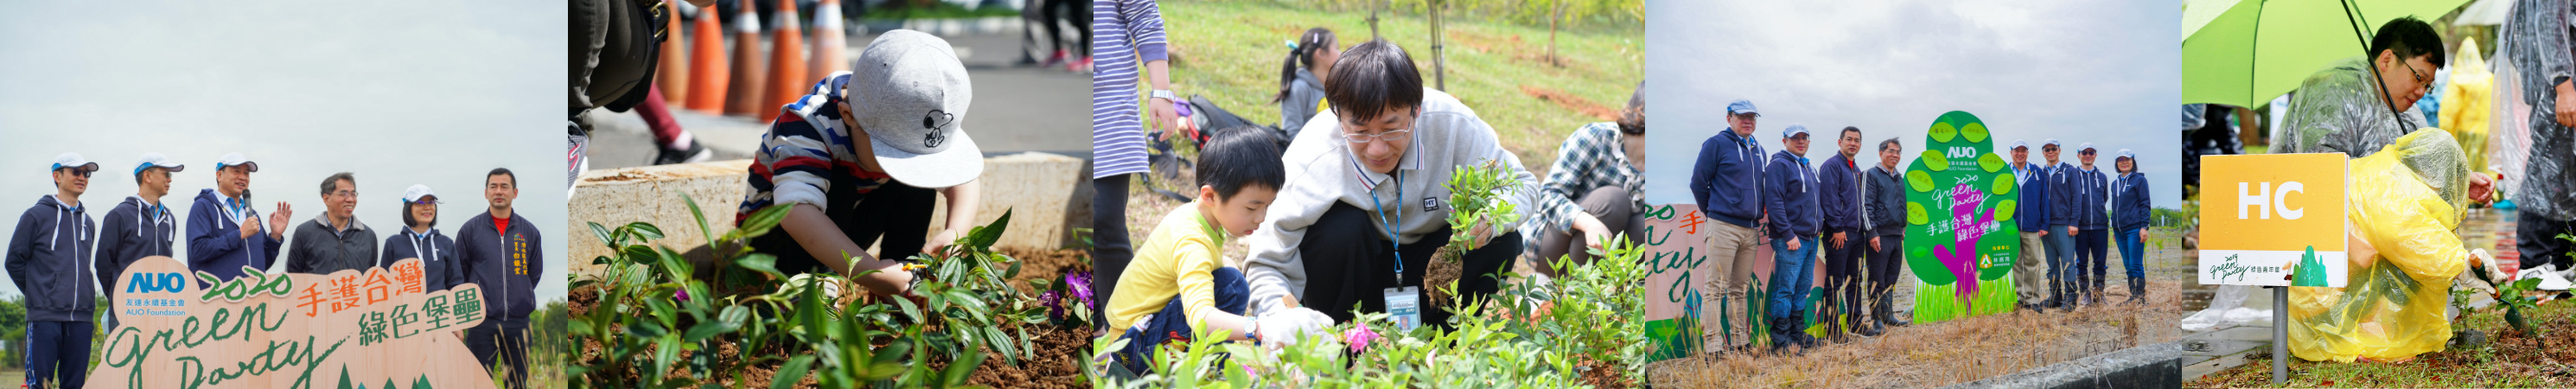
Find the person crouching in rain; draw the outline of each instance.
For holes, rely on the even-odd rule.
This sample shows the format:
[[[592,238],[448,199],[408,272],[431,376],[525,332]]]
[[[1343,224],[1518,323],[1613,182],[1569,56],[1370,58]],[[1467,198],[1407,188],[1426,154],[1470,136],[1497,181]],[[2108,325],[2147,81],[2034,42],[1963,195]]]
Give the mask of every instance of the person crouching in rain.
[[[2346,288],[2291,287],[2290,314],[2295,324],[2287,328],[2293,354],[2304,360],[2350,362],[2357,360],[2403,362],[2423,353],[2443,350],[2453,333],[2445,311],[2453,279],[2471,264],[2471,255],[2458,235],[2451,233],[2461,222],[2468,203],[2469,173],[2464,152],[2447,131],[2429,128],[2401,137],[2370,155],[2349,161],[2350,183],[2347,198],[2351,267]]]

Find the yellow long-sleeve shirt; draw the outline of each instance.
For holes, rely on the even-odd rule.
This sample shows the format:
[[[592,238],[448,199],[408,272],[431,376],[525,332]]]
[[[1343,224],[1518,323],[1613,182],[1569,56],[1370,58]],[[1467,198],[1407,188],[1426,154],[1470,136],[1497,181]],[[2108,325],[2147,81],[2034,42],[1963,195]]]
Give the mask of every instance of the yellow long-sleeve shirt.
[[[1105,311],[1112,329],[1127,329],[1145,316],[1157,313],[1177,296],[1190,323],[1202,322],[1207,313],[1215,311],[1214,300],[1215,287],[1212,272],[1221,266],[1221,252],[1225,236],[1200,214],[1198,202],[1192,202],[1170,212],[1159,223],[1120,276],[1114,295],[1109,298]]]

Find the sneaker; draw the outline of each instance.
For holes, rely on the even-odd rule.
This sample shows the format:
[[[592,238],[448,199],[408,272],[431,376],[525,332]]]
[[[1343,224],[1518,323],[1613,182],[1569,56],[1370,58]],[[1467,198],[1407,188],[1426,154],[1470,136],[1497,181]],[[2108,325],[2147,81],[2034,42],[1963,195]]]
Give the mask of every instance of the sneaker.
[[[2517,274],[2517,278],[2537,278],[2541,280],[2536,289],[2554,291],[2567,291],[2570,287],[2570,283],[2567,278],[2554,268],[2554,265],[2541,265],[2541,266],[2522,270]]]
[[[713,159],[712,150],[705,148],[703,144],[691,142],[690,146],[683,150],[675,150],[668,148],[658,148],[659,152],[655,160],[654,165],[704,162]]]

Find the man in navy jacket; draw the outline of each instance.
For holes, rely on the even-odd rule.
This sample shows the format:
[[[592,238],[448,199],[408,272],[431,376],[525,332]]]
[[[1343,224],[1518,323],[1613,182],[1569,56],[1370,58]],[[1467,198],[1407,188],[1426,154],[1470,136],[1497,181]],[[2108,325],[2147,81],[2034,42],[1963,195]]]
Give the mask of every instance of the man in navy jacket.
[[[513,212],[512,204],[518,192],[514,174],[506,169],[493,169],[486,177],[485,197],[490,203],[488,211],[465,221],[459,229],[455,244],[459,259],[467,269],[467,279],[481,289],[485,320],[467,331],[464,343],[489,370],[500,371],[495,363],[507,363],[509,388],[524,388],[526,384],[527,343],[525,332],[529,323],[528,318],[535,306],[533,290],[542,277],[542,241],[538,225]]]
[[[1817,250],[1823,242],[1819,241],[1821,214],[1816,194],[1818,182],[1811,163],[1803,154],[1809,149],[1809,133],[1803,125],[1791,124],[1783,133],[1784,150],[1773,154],[1765,170],[1766,198],[1765,208],[1769,210],[1771,221],[1767,230],[1775,254],[1767,312],[1771,320],[1774,351],[1791,344],[1802,346],[1800,351],[1816,347],[1816,340],[1805,333],[1807,298],[1813,283]]]
[[[1837,136],[1837,153],[1829,158],[1818,169],[1816,194],[1823,219],[1824,249],[1823,257],[1827,285],[1826,302],[1843,314],[1844,326],[1828,326],[1828,334],[1837,343],[1848,342],[1841,332],[1843,328],[1866,329],[1859,326],[1863,311],[1857,305],[1861,300],[1860,260],[1870,234],[1862,217],[1862,197],[1859,172],[1855,159],[1862,142],[1862,131],[1854,127],[1845,127]],[[1864,336],[1875,336],[1864,331]]]
[[[2076,249],[2076,209],[2078,189],[2072,173],[2076,170],[2074,166],[2060,160],[2060,142],[2049,138],[2042,149],[2047,162],[2045,169],[2049,187],[2046,194],[2048,199],[2047,225],[2045,237],[2050,243],[2048,247],[2050,267],[2049,275],[2055,298],[2047,308],[2072,308],[2078,291],[2077,274],[2073,269]]]
[[[2109,237],[2109,219],[2107,205],[2109,201],[2109,176],[2094,166],[2098,152],[2091,143],[2083,143],[2078,150],[2079,161],[2083,164],[2069,175],[2077,191],[2072,197],[2078,202],[2074,205],[2075,225],[2079,230],[2075,235],[2078,246],[2075,279],[2082,282],[2076,286],[2084,293],[2079,300],[2083,305],[2101,304],[2099,293],[2104,284]]]
[[[5,267],[13,283],[23,293],[26,312],[26,388],[44,388],[49,380],[73,389],[82,386],[91,349],[97,291],[90,265],[97,226],[79,199],[86,189],[88,179],[99,167],[72,152],[58,155],[51,170],[56,194],[40,197],[35,205],[22,214],[6,248]]]
[[[286,202],[277,202],[275,211],[264,224],[253,207],[248,186],[250,174],[258,171],[258,165],[237,152],[223,155],[216,166],[216,188],[203,190],[194,198],[188,217],[188,264],[191,271],[211,273],[221,281],[243,276],[242,268],[266,269],[277,259],[285,236],[287,223],[292,214],[292,208]],[[214,285],[200,281],[200,288],[210,288]]]
[[[153,256],[172,256],[177,226],[175,219],[161,199],[168,193],[173,174],[184,169],[184,165],[172,163],[160,153],[148,153],[143,155],[134,171],[139,193],[124,200],[107,213],[101,231],[101,241],[95,259],[96,277],[111,301],[120,289],[115,282],[127,267],[143,258]],[[115,313],[111,309],[106,327],[111,331],[119,325]]]
[[[1758,229],[1763,218],[1765,161],[1763,148],[1750,138],[1755,130],[1759,113],[1748,100],[1737,100],[1727,105],[1729,128],[1705,140],[1696,159],[1690,185],[1696,205],[1707,218],[1716,221],[1701,228],[1709,228],[1704,245],[1717,265],[1715,271],[1717,292],[1709,305],[1736,307],[1754,303],[1746,298],[1758,251],[1767,241]],[[1706,320],[1701,321],[1704,335],[1719,338],[1706,344],[1709,352],[1737,349],[1752,343],[1750,322],[1742,329],[1720,327],[1724,321],[1714,319],[1718,310],[1711,309]]]
[[[2030,163],[2028,157],[2030,150],[2026,142],[2016,139],[2011,149],[2018,193],[2014,221],[2022,245],[2016,250],[2019,255],[2012,271],[2021,308],[2037,311],[2056,306],[2058,286],[2052,271],[2059,265],[2045,259],[2054,248],[2048,223],[2050,216],[2049,167]],[[2047,297],[2042,297],[2041,287],[2048,288]]]

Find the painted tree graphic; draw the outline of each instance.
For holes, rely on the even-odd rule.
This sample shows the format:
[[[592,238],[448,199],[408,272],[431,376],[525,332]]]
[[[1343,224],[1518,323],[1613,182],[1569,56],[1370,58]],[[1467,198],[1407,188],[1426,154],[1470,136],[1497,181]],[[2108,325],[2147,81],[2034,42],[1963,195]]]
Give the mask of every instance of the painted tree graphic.
[[[2004,159],[1993,152],[1994,138],[1979,118],[1965,111],[1952,111],[1939,116],[1931,126],[1921,154],[1906,170],[1906,264],[1921,282],[1916,287],[1915,320],[1929,322],[2009,310],[2017,300],[2009,274],[2019,248],[2018,230],[2013,224],[2018,193],[2016,176]]]

